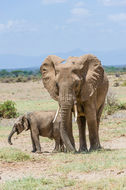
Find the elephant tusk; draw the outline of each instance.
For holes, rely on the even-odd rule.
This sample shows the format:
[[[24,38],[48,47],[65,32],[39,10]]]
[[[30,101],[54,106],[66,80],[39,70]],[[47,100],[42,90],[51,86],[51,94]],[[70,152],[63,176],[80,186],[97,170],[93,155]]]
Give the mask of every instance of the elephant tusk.
[[[57,111],[53,120],[53,124],[54,123],[58,115],[59,111],[60,108],[58,107]]]
[[[78,115],[77,110],[77,106],[78,105],[74,104],[74,108],[75,118],[75,123],[77,120]]]

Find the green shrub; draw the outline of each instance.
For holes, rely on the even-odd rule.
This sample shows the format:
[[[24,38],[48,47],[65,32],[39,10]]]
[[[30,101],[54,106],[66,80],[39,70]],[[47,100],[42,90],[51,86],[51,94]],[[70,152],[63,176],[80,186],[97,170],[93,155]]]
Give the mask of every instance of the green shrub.
[[[20,82],[25,83],[23,82],[34,81],[32,82],[40,80],[42,78],[38,75],[34,76],[35,75],[30,75],[28,76],[22,76],[14,77],[16,76],[12,77],[14,76],[10,77],[10,76],[6,78],[7,77],[0,77],[0,82],[5,83],[13,83]]]
[[[109,92],[107,96],[107,97],[103,113],[103,115],[107,116],[105,115],[111,115],[115,112],[119,110],[126,110],[126,103],[120,103],[117,99],[115,95],[116,94],[114,94],[111,92]]]
[[[31,70],[32,71],[28,70],[17,70],[11,71],[1,70],[0,73],[0,82],[5,83],[10,83],[23,82],[27,82],[31,80],[32,81],[37,81],[41,79],[41,74],[39,69],[33,71]]]
[[[126,80],[124,80],[122,84],[122,86],[126,86]]]
[[[116,82],[112,85],[115,87],[116,87],[120,86],[119,82]]]
[[[0,82],[5,83],[13,83],[14,81],[14,77],[6,77],[8,78],[5,77],[1,78],[0,76]]]
[[[118,105],[118,109],[121,110],[126,110],[126,103],[125,102],[123,103],[119,103]]]
[[[4,103],[0,104],[0,117],[7,118],[13,118],[17,116],[18,116],[17,111],[17,109],[15,107],[15,103],[13,101],[9,100],[5,101]]]
[[[105,115],[111,115],[118,110],[118,106],[116,105],[111,106],[106,104],[104,108]]]

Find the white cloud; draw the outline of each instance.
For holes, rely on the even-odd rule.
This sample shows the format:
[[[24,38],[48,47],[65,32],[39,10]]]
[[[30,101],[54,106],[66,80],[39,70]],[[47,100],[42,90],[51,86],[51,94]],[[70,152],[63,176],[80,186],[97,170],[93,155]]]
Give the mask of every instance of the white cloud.
[[[9,20],[6,24],[0,24],[0,31],[6,31],[10,30],[13,26],[13,21]]]
[[[60,25],[62,26],[56,25],[54,28],[56,31],[61,30],[63,31],[67,29],[67,25]]]
[[[76,3],[75,6],[76,7],[81,7],[85,5],[83,1],[80,1]]]
[[[36,27],[32,26],[25,20],[9,20],[8,22],[3,24],[4,23],[0,24],[0,32],[6,32],[10,31],[17,32],[26,32],[31,31],[35,31],[38,29]]]
[[[77,22],[82,20],[83,19],[88,17],[89,15],[90,17],[90,13],[88,9],[84,8],[84,3],[81,1],[79,1],[79,2],[74,5],[74,6],[70,11],[71,15],[69,19],[67,19],[67,23]]]
[[[4,29],[4,24],[0,24],[0,31],[3,31]]]
[[[42,0],[42,3],[45,4],[55,4],[60,3],[64,3],[68,0]]]
[[[75,8],[73,8],[70,12],[73,14],[71,15],[80,16],[78,17],[83,16],[89,16],[89,11],[87,9],[79,7]]]
[[[101,2],[106,6],[126,6],[126,0],[97,0]]]
[[[126,13],[122,13],[118,14],[115,14],[109,15],[109,19],[112,21],[117,22],[124,22],[125,21],[126,23]]]

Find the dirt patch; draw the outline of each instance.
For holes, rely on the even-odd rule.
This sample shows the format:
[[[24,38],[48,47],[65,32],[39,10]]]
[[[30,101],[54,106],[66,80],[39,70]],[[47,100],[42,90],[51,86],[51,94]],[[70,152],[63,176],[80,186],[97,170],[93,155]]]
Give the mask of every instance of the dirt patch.
[[[6,119],[0,118],[0,126],[7,127],[13,126],[15,121],[16,121],[16,118]]]
[[[126,110],[120,110],[120,111],[113,113],[115,114],[109,115],[106,117],[109,119],[125,119],[126,117]]]
[[[118,138],[112,139],[112,140],[108,142],[104,142],[103,145],[104,148],[107,149],[126,149],[126,135],[124,135]]]
[[[74,179],[82,181],[84,180],[89,181],[94,181],[99,180],[103,178],[108,178],[117,177],[126,176],[126,169],[122,170],[115,170],[117,169],[113,170],[115,169],[111,170],[110,169],[106,170],[97,172],[81,173],[72,173],[74,172],[69,173],[68,177],[72,179]]]
[[[36,178],[43,177],[47,177],[56,178],[54,177],[58,175],[58,173],[53,174],[55,175],[50,174],[47,172],[50,166],[50,164],[47,158],[48,157],[47,154],[44,158],[44,156],[41,156],[41,160],[39,161],[28,162],[12,163],[0,163],[0,181],[3,182],[8,181],[6,180],[11,180],[20,179],[24,177],[30,177],[28,176],[34,177],[38,177]]]
[[[30,176],[35,177],[59,178],[64,173],[60,172],[52,172],[51,169],[57,164],[55,160],[49,159],[54,155],[52,151],[54,147],[54,141],[43,141],[43,138],[41,138],[41,143],[42,151],[47,151],[50,153],[44,153],[40,155],[35,154],[31,153],[32,148],[29,130],[28,132],[23,133],[18,136],[14,135],[12,139],[13,144],[13,148],[16,148],[31,155],[33,155],[36,161],[16,162],[10,163],[4,162],[0,163],[0,184],[8,180],[12,180]],[[44,89],[41,81],[36,82],[20,83],[8,84],[0,83],[1,92],[0,95],[0,100],[3,101],[7,100],[7,99],[15,101],[19,101],[26,100],[24,101],[33,100],[44,100],[51,99],[49,95],[45,89]],[[109,169],[105,170],[86,173],[86,172],[81,173],[77,172],[71,172],[67,174],[67,178],[74,179],[80,181],[84,180],[93,181],[107,177],[118,177],[126,175],[126,169],[118,170],[115,168],[113,169]],[[104,141],[102,142],[102,146],[106,149],[126,149],[126,133],[117,138],[116,136],[110,140]],[[0,148],[7,147],[11,147],[7,142],[7,137],[9,134],[15,120],[16,119],[2,119],[0,122],[0,126],[5,127],[5,128],[10,126],[10,131],[8,128],[4,135],[4,131],[1,131],[1,135],[5,136],[0,139]],[[102,121],[104,126],[100,129],[103,136],[104,132],[109,133],[106,131],[110,129],[104,127],[106,122],[108,123],[110,120],[114,125],[114,122],[121,122],[121,120],[125,120],[126,116],[126,111],[120,111],[109,117],[108,116],[106,120]],[[123,101],[125,99],[124,95],[125,87],[121,87],[114,88],[113,86],[112,90],[116,92]]]
[[[60,177],[62,173],[57,172],[53,173],[49,173],[49,168],[52,168],[53,163],[55,166],[55,160],[51,161],[50,161],[49,157],[53,155],[52,151],[54,147],[54,142],[52,141],[47,142],[42,142],[41,145],[43,149],[43,151],[47,151],[47,149],[49,153],[44,153],[40,155],[36,154],[30,153],[31,149],[31,144],[29,135],[28,133],[17,138],[16,136],[13,140],[14,145],[12,147],[17,148],[30,154],[33,155],[35,159],[40,159],[37,161],[30,161],[22,162],[8,163],[4,162],[0,163],[0,182],[4,182],[8,180],[21,179],[22,177],[26,177],[30,176],[35,177],[42,177],[53,178]],[[79,180],[79,181],[83,180],[92,181],[98,180],[102,178],[109,177],[116,177],[125,176],[126,174],[126,169],[124,170],[108,169],[108,170],[85,173],[87,172],[79,173],[77,173],[71,172],[67,174],[67,177],[71,179]],[[121,137],[117,139],[112,139],[111,141],[103,143],[103,145],[105,149],[126,149],[126,137],[124,136]],[[0,147],[9,147],[8,143],[4,141],[1,142]]]
[[[24,83],[0,83],[0,90],[1,88],[0,95],[0,101],[2,102],[8,100],[18,101],[23,100],[35,100],[50,99],[50,97],[49,92],[48,94],[46,90],[43,86],[42,81],[32,82],[31,80],[30,82]]]

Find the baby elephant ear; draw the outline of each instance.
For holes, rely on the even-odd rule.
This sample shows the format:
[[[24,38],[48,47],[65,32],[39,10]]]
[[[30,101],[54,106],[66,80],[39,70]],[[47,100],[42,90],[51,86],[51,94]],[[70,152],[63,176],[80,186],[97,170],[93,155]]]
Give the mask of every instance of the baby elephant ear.
[[[56,86],[56,84],[55,77],[56,73],[55,69],[56,65],[64,61],[65,60],[59,57],[54,55],[51,55],[47,57],[42,64],[40,68],[41,73],[42,75],[42,79],[44,86],[47,90],[52,98],[57,101],[58,99],[58,90]]]
[[[103,81],[104,75],[104,70],[99,59],[95,56],[90,54],[86,54],[88,55],[81,56],[79,61],[79,66],[83,74],[84,82],[83,86],[82,87],[81,96],[83,101],[85,101],[90,97],[91,97],[96,90]]]
[[[23,116],[22,120],[25,132],[26,131],[29,129],[29,124],[28,120],[26,116]]]

